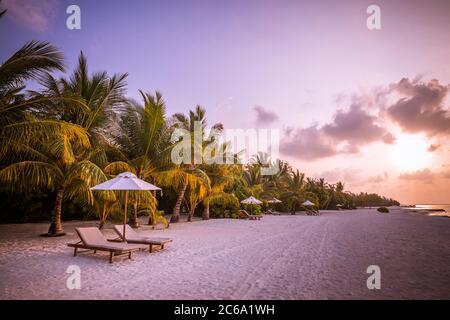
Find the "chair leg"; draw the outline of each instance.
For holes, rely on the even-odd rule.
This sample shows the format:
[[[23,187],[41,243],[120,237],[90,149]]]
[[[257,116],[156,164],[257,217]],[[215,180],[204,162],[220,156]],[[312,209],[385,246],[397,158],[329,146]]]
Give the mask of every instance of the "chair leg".
[[[149,247],[149,253],[152,253],[152,244],[150,244]]]
[[[165,249],[164,248],[164,244],[161,245],[161,250]]]
[[[79,249],[75,247],[74,250],[74,256],[78,255],[77,254],[77,249]]]
[[[132,252],[130,250],[128,257],[128,259],[131,259]]]
[[[113,261],[113,255],[114,255],[113,251],[110,251],[109,260],[110,263],[114,262]]]

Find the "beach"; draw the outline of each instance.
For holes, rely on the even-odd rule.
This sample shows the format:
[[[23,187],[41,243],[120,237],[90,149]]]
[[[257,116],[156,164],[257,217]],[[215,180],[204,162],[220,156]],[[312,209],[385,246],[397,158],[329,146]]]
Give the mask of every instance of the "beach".
[[[265,216],[259,221],[219,219],[171,224],[169,229],[153,230],[147,225],[137,230],[145,235],[170,237],[174,240],[166,249],[149,254],[145,251],[135,253],[132,260],[119,260],[110,265],[106,253],[88,254],[73,257],[73,250],[66,245],[78,241],[73,228],[79,226],[95,226],[97,221],[65,222],[64,226],[68,236],[44,239],[37,235],[47,230],[48,224],[28,224],[0,225],[0,299],[380,299],[450,299],[450,218],[431,217],[396,209],[387,214],[382,214],[373,209],[360,209],[350,211],[329,211],[320,216],[285,215],[279,216]],[[366,272],[369,265],[378,265],[381,271],[381,290],[369,290],[365,282],[370,275]],[[67,269],[71,265],[78,265],[81,271],[81,289],[67,289]],[[109,238],[115,238],[110,223],[102,232]]]

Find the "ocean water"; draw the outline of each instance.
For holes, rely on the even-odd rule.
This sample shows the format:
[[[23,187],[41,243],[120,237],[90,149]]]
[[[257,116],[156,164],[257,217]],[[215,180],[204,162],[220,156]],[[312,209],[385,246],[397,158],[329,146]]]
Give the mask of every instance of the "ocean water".
[[[450,204],[416,204],[414,209],[425,209],[423,210],[430,209],[443,209],[446,211],[444,212],[431,212],[427,215],[434,216],[450,216]]]

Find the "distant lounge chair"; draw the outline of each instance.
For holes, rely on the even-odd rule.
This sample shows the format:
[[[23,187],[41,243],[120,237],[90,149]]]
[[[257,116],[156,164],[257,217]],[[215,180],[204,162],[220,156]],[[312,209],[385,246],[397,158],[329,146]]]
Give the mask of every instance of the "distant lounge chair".
[[[320,211],[315,209],[307,208],[306,210],[306,214],[309,216],[318,216],[320,215]]]
[[[158,237],[148,237],[142,236],[129,226],[129,225],[125,225],[125,234],[126,242],[128,243],[145,245],[149,245],[149,251],[151,254],[153,245],[161,246],[159,247],[163,250],[166,243],[172,242],[172,239],[168,238]],[[119,239],[123,239],[123,225],[114,225],[114,231],[119,235]]]
[[[142,246],[124,243],[116,243],[108,241],[97,227],[85,227],[83,228],[76,228],[75,230],[82,241],[72,244],[67,245],[74,248],[74,257],[79,253],[78,249],[87,249],[82,252],[94,251],[95,254],[97,250],[98,251],[109,251],[109,262],[112,263],[115,256],[119,256],[128,255],[128,259],[131,259],[131,252],[140,250]]]
[[[239,217],[242,219],[256,220],[260,220],[262,216],[260,215],[253,215],[249,214],[246,210],[240,210],[239,213]]]

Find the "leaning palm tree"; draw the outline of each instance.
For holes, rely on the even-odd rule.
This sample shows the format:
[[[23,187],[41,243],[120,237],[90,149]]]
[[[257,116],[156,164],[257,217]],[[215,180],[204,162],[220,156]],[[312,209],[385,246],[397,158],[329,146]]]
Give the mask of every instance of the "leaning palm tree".
[[[64,234],[61,220],[63,200],[77,198],[87,204],[94,204],[94,195],[90,187],[106,180],[106,176],[100,168],[90,160],[95,152],[87,150],[77,143],[72,143],[68,137],[63,135],[55,135],[51,143],[34,142],[27,145],[19,144],[14,145],[14,153],[20,160],[0,170],[0,190],[22,193],[43,189],[56,192],[56,196],[53,219],[47,234],[51,236],[58,236]]]
[[[46,42],[30,41],[5,61],[0,64],[0,159],[8,153],[11,144],[20,143],[25,143],[32,139],[43,141],[51,139],[55,133],[62,134],[72,138],[76,137],[83,140],[84,145],[88,144],[87,136],[84,130],[78,126],[62,121],[37,117],[36,113],[32,115],[31,111],[36,110],[37,107],[45,104],[49,105],[54,103],[54,99],[47,96],[33,97],[24,91],[26,82],[31,80],[42,81],[47,78],[52,71],[63,71],[63,58],[61,53],[53,46]]]

